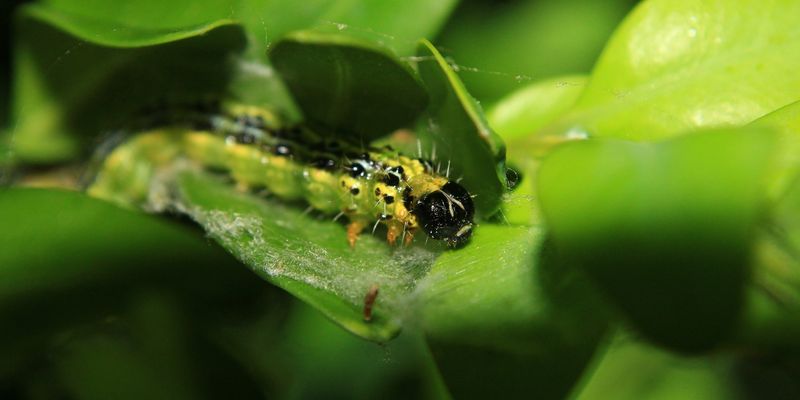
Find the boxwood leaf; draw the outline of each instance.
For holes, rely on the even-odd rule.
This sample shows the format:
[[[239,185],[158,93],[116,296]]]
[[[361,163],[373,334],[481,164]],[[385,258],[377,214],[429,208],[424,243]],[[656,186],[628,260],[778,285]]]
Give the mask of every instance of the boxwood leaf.
[[[143,47],[171,42],[205,34],[221,26],[237,24],[234,20],[213,18],[177,28],[172,26],[122,25],[118,22],[120,18],[125,19],[131,17],[117,9],[114,14],[115,19],[101,18],[61,10],[56,7],[38,3],[33,3],[22,9],[26,17],[36,19],[44,23],[58,28],[71,35],[91,43],[111,47]],[[154,21],[170,21],[173,25],[177,22],[168,18],[153,18]],[[76,1],[70,4],[81,4]]]
[[[749,289],[746,313],[734,343],[750,348],[756,347],[780,352],[798,350],[796,338],[800,333],[800,186],[798,176],[800,141],[800,102],[795,102],[755,121],[752,126],[768,127],[779,132],[773,165],[768,176],[770,208],[758,241],[753,283]]]
[[[534,182],[538,165],[542,157],[549,153],[554,147],[571,139],[584,137],[567,132],[562,134],[539,134],[540,130],[570,110],[577,101],[589,78],[581,75],[566,75],[532,83],[510,94],[499,101],[488,110],[487,117],[491,127],[503,138],[507,146],[509,165],[518,181],[512,192],[503,196],[502,211],[504,221],[510,224],[534,225],[539,223],[538,205],[535,200]]]
[[[557,247],[583,268],[636,328],[649,339],[674,349],[684,351],[704,351],[728,338],[740,317],[745,285],[748,281],[756,225],[762,212],[764,178],[769,164],[774,138],[767,130],[751,129],[699,133],[656,144],[639,144],[611,141],[586,141],[565,145],[554,151],[541,166],[538,183],[541,208]]]
[[[0,253],[0,309],[7,311],[10,304],[25,298],[75,287],[88,283],[133,280],[135,274],[144,277],[150,273],[168,276],[185,274],[187,269],[194,269],[198,274],[216,265],[235,266],[232,258],[188,229],[153,217],[121,209],[105,202],[71,191],[48,189],[0,188],[0,215],[7,229],[0,230],[0,238],[4,251]],[[163,270],[164,262],[174,264],[175,270]]]
[[[201,3],[185,0],[176,0],[168,2],[157,0],[141,0],[130,2],[110,2],[102,0],[42,0],[47,6],[69,13],[121,24],[121,27],[134,27],[164,29],[178,28],[226,18],[239,21],[246,27],[253,49],[263,55],[264,48],[268,43],[291,31],[314,28],[342,30],[360,34],[374,42],[382,41],[391,48],[406,54],[414,51],[415,41],[420,37],[432,37],[444,22],[457,2],[453,0],[412,0],[403,2],[332,0],[309,0],[301,3],[291,0],[208,0]]]
[[[501,4],[477,1],[463,2],[435,42],[460,65],[464,65],[460,75],[472,94],[483,102],[493,102],[528,84],[533,80],[547,79],[566,73],[588,73],[613,31],[635,2],[630,0],[608,0],[600,2],[589,0],[563,0],[558,2],[524,1]]]
[[[507,142],[518,139],[522,140],[535,135],[537,131],[562,115],[573,107],[587,84],[588,77],[583,75],[566,75],[535,82],[507,95],[492,106],[487,113],[487,118],[491,127]],[[509,153],[517,148],[509,148]]]
[[[741,379],[735,371],[734,362],[731,358],[723,356],[703,358],[681,356],[647,344],[623,334],[618,334],[599,355],[592,372],[586,374],[584,383],[578,386],[572,397],[578,400],[595,400],[613,398],[622,400],[649,399],[715,399],[722,400],[736,397],[737,392],[731,381]]]
[[[76,324],[105,317],[119,310],[129,298],[143,288],[168,287],[171,292],[207,313],[224,301],[249,299],[267,287],[227,253],[191,229],[154,217],[128,211],[76,192],[48,189],[0,188],[0,218],[3,222],[0,237],[0,319],[4,328],[0,334],[0,351],[4,356],[0,362],[0,373],[6,374],[19,368],[18,362],[32,355],[41,356],[43,343],[52,333]]]
[[[796,183],[800,166],[800,100],[781,108],[753,122],[753,126],[766,127],[779,132],[775,165],[770,173],[769,186],[769,193],[772,198],[782,198]]]
[[[473,194],[477,196],[474,200],[479,214],[488,217],[497,211],[501,197],[506,190],[505,145],[498,135],[490,128],[478,103],[467,91],[460,79],[437,49],[428,40],[421,40],[418,49],[418,66],[419,72],[431,98],[427,124],[423,124],[421,133],[431,147],[425,154],[433,156],[433,150],[435,146],[438,159],[432,161],[439,165],[439,171],[445,171],[447,164],[451,164],[451,177],[464,179],[460,182]]]
[[[408,312],[406,305],[416,280],[426,272],[435,256],[434,252],[423,248],[393,249],[377,236],[362,235],[354,250],[347,243],[344,225],[331,222],[330,217],[319,217],[306,213],[300,208],[243,194],[225,182],[200,172],[183,172],[178,178],[179,203],[177,207],[187,213],[224,247],[265,279],[315,307],[335,322],[354,334],[373,341],[384,342],[397,335]],[[365,323],[363,315],[364,298],[374,284],[379,286],[373,320]]]
[[[800,3],[780,0],[755,1],[743,0],[716,2],[698,2],[690,0],[650,0],[641,3],[626,19],[609,42],[592,73],[591,80],[575,111],[559,129],[578,125],[596,135],[638,140],[662,138],[704,127],[742,125],[800,98],[800,76],[796,72],[800,66],[800,27],[796,22],[796,15],[800,15]]]
[[[583,138],[584,136],[568,132],[559,134],[539,134],[540,130],[570,110],[577,101],[586,84],[588,77],[580,75],[565,75],[530,84],[510,94],[499,101],[488,110],[487,117],[490,125],[506,142],[509,167],[513,172],[507,173],[518,178],[513,190],[502,197],[502,213],[503,221],[513,225],[535,225],[540,223],[540,217],[535,199],[535,188],[536,171],[541,158],[550,152],[554,147],[571,139]]]
[[[482,224],[477,229],[470,245],[462,250],[444,253],[436,261],[428,274],[417,285],[415,300],[420,313],[419,321],[449,389],[455,397],[484,397],[499,390],[511,397],[527,397],[531,392],[545,398],[560,398],[565,396],[583,371],[604,331],[605,314],[583,275],[573,267],[563,264],[548,241],[543,243],[543,233],[540,227],[514,227]]]
[[[347,35],[305,31],[290,34],[272,45],[269,54],[270,60],[285,82],[304,115],[306,123],[327,135],[343,137],[357,143],[368,143],[397,129],[411,125],[427,105],[427,95],[410,68],[389,51],[370,42]]]
[[[245,42],[242,28],[227,20],[219,20],[182,29],[117,29],[107,22],[63,13],[43,5],[33,4],[22,10],[16,50],[14,91],[16,95],[13,112],[15,120],[10,139],[14,151],[21,162],[52,163],[73,159],[89,150],[81,145],[91,143],[91,138],[105,131],[127,127],[137,115],[141,119],[143,107],[172,102],[189,101],[225,93],[231,72],[230,56],[242,50]]]

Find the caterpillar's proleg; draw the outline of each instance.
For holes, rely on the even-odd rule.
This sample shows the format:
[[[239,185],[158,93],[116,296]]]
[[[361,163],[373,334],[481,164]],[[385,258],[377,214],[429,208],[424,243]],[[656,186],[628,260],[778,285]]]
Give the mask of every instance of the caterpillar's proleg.
[[[353,221],[348,224],[347,229],[347,239],[349,244],[351,248],[354,248],[358,237],[365,227],[367,225],[362,221],[357,221]]]

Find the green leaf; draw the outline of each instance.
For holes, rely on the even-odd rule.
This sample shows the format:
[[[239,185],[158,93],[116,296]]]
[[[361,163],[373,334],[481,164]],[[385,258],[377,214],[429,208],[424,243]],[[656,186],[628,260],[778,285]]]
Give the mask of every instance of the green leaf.
[[[416,303],[420,311],[420,324],[427,336],[431,349],[451,393],[456,397],[484,397],[499,390],[512,397],[527,397],[531,392],[546,398],[562,398],[577,380],[590,358],[605,328],[605,316],[601,305],[597,303],[585,277],[568,265],[561,264],[548,243],[542,243],[541,228],[499,226],[482,224],[475,232],[470,244],[463,249],[442,254],[436,261],[428,274],[418,283]]]
[[[424,340],[417,332],[405,331],[397,338],[386,344],[379,346],[356,337],[333,324],[316,310],[299,302],[293,302],[288,317],[277,321],[274,317],[272,325],[265,327],[263,323],[250,328],[247,337],[243,338],[241,334],[231,336],[229,340],[232,346],[240,347],[244,356],[250,359],[249,367],[258,371],[273,372],[268,375],[263,373],[256,377],[261,382],[275,381],[285,383],[279,386],[282,390],[271,397],[280,398],[292,397],[305,399],[324,398],[372,398],[377,393],[383,393],[390,398],[447,399],[446,391],[440,383],[432,360],[428,354]],[[270,328],[269,337],[265,339],[265,328]],[[276,322],[282,322],[282,326],[274,327]],[[402,388],[397,387],[397,382],[402,382]]]
[[[689,0],[651,0],[641,3],[624,22],[608,44],[592,74],[590,82],[573,115],[563,121],[556,130],[577,126],[595,135],[640,140],[663,138],[702,127],[742,125],[800,98],[800,75],[796,73],[800,66],[800,28],[795,17],[800,14],[800,3],[780,0],[755,1],[747,0],[700,2]]]
[[[406,305],[415,281],[424,275],[436,254],[421,247],[394,250],[379,238],[362,235],[354,250],[348,246],[344,226],[333,222],[327,217],[316,217],[303,212],[301,208],[242,194],[224,182],[201,173],[185,172],[178,177],[180,197],[179,209],[184,210],[224,247],[265,279],[310,304],[347,330],[366,339],[384,342],[397,335],[407,312]],[[373,319],[365,323],[363,316],[364,298],[374,284],[380,286]]]
[[[57,190],[0,188],[0,218],[7,229],[0,230],[0,238],[4,251],[0,252],[0,307],[5,310],[15,301],[44,293],[50,293],[90,282],[122,281],[151,273],[169,275],[186,272],[189,267],[199,273],[215,265],[235,266],[230,257],[189,230],[152,217],[120,209],[112,205],[76,192]],[[163,270],[164,260],[174,263],[175,270]]]
[[[499,100],[487,113],[487,118],[491,126],[507,143],[512,140],[525,138],[535,135],[537,131],[572,108],[587,84],[588,77],[581,75],[565,75],[533,83],[518,90]]]
[[[141,119],[143,107],[173,101],[186,102],[226,93],[231,71],[231,56],[241,51],[245,43],[241,28],[223,20],[179,30],[126,29],[120,34],[108,34],[115,29],[105,22],[60,13],[56,10],[35,4],[25,8],[19,25],[15,67],[16,72],[14,112],[17,123],[11,133],[12,148],[21,161],[35,163],[52,163],[74,159],[89,150],[83,147],[93,137],[105,131],[127,127],[137,118]],[[118,49],[94,44],[99,37],[107,44],[127,47]],[[59,29],[82,36],[70,36]],[[154,42],[164,44],[140,47]]]
[[[462,183],[473,195],[477,195],[474,201],[478,212],[485,217],[490,216],[497,211],[501,197],[506,189],[505,146],[501,138],[491,130],[478,103],[467,91],[463,84],[447,62],[433,45],[426,40],[421,40],[418,50],[418,67],[420,75],[428,90],[431,100],[428,110],[429,120],[421,133],[431,145],[431,157],[435,146],[438,157],[434,162],[441,164],[445,161],[451,165],[451,177],[463,177]],[[446,165],[440,165],[440,170],[445,171]]]
[[[103,20],[123,22],[131,26],[154,28],[184,26],[227,17],[241,21],[247,26],[254,39],[275,39],[291,31],[316,27],[332,27],[338,30],[352,30],[371,37],[373,41],[381,40],[394,49],[412,52],[419,37],[433,37],[457,2],[453,0],[412,0],[401,2],[330,0],[311,0],[301,3],[290,0],[211,0],[200,3],[184,0],[165,2],[157,0],[141,0],[133,2],[112,3],[101,0],[76,1],[72,0],[46,0],[47,5],[63,10]]]
[[[758,128],[700,133],[657,144],[641,144],[611,141],[585,141],[563,146],[546,159],[540,170],[538,188],[542,211],[559,250],[587,271],[628,320],[647,338],[679,351],[702,351],[713,347],[728,338],[739,321],[745,286],[749,276],[755,228],[762,209],[764,179],[773,149],[773,135]]]
[[[269,55],[270,59],[290,90],[305,117],[305,123],[327,134],[344,137],[355,142],[367,143],[402,127],[409,126],[425,108],[427,101],[426,93],[410,69],[386,49],[378,47],[370,42],[340,34],[329,34],[307,31],[292,34],[272,45]]]
[[[633,338],[618,335],[600,356],[597,364],[591,372],[586,375],[586,381],[572,397],[578,400],[589,400],[614,398],[619,400],[654,399],[717,399],[721,400],[735,398],[737,393],[731,383],[732,376],[731,361],[728,357],[691,358],[678,356],[637,341]]]
[[[533,83],[514,92],[499,101],[488,111],[487,116],[490,125],[506,142],[510,169],[517,175],[518,181],[513,191],[503,196],[502,211],[503,221],[513,225],[536,225],[540,223],[540,215],[535,198],[535,186],[536,172],[541,159],[558,145],[570,140],[584,138],[580,135],[571,136],[569,132],[560,135],[546,134],[539,134],[540,129],[560,117],[574,106],[587,82],[588,77],[577,75],[568,75]]]
[[[169,21],[170,25],[165,26],[133,25],[120,25],[119,18],[123,16],[130,20],[130,16],[115,9],[114,19],[103,18],[96,15],[90,17],[80,14],[73,14],[67,11],[61,11],[56,8],[34,3],[24,8],[24,12],[27,17],[36,19],[41,22],[58,28],[71,35],[91,43],[111,47],[141,47],[167,43],[206,34],[219,27],[227,25],[235,25],[236,21],[229,19],[211,19],[176,28],[174,19],[168,18],[151,18],[150,21]],[[83,4],[76,2],[69,2],[73,4]]]
[[[269,43],[292,31],[306,29],[346,31],[350,34],[360,36],[372,42],[381,43],[403,54],[409,54],[414,51],[416,40],[422,37],[433,37],[450,13],[457,0],[411,0],[403,2],[333,0],[309,0],[301,3],[291,0],[208,0],[201,3],[184,0],[166,2],[158,0],[146,0],[119,2],[96,0],[77,1],[71,0],[43,0],[46,6],[62,12],[108,22],[119,30],[132,29],[172,29],[201,24],[221,19],[232,19],[241,22],[246,28],[250,45],[248,51],[250,60],[262,58]]]
[[[774,168],[770,173],[769,184],[769,193],[771,198],[779,198],[785,195],[796,183],[800,166],[800,100],[777,110],[753,122],[754,126],[766,127],[779,132],[776,158]]]
[[[746,305],[743,311],[742,321],[730,342],[731,346],[744,349],[758,349],[764,353],[800,355],[797,339],[800,334],[800,270],[795,248],[788,255],[785,248],[778,245],[762,243],[760,247],[752,285],[748,287]],[[796,238],[798,234],[796,225],[793,225],[791,235]],[[775,241],[775,236],[768,239]]]
[[[503,98],[491,108],[487,114],[488,120],[492,128],[506,141],[509,159],[521,165],[528,172],[534,172],[533,161],[550,152],[554,146],[570,139],[569,135],[538,134],[541,129],[560,117],[574,106],[585,87],[588,78],[584,76],[562,76],[531,84]]]
[[[386,47],[401,55],[412,55],[416,47],[416,43],[419,38],[434,38],[458,1],[454,0],[363,1],[339,0],[316,0],[299,3],[293,0],[251,0],[242,2],[243,8],[249,7],[250,13],[244,10],[236,15],[257,33],[264,34],[273,39],[279,38],[289,32],[304,29],[312,29],[322,32],[342,32]]]
[[[233,319],[230,314],[250,307],[244,303],[228,303],[222,311],[224,316],[214,315],[218,312],[195,304],[201,298],[184,299],[176,298],[174,291],[157,288],[135,293],[123,302],[112,318],[105,317],[82,325],[65,335],[59,335],[43,349],[38,349],[37,356],[47,355],[40,369],[22,378],[29,388],[40,380],[57,391],[46,397],[60,397],[68,394],[72,398],[95,399],[111,398],[123,400],[150,398],[179,399],[216,398],[230,396],[234,398],[255,398],[273,394],[269,386],[256,380],[239,359],[234,359],[226,348],[221,348],[216,332],[234,321],[241,325],[241,317]],[[261,281],[248,272],[252,281]],[[206,320],[212,315],[213,324]],[[234,288],[226,287],[229,292]]]
[[[131,123],[133,113],[143,107],[168,101],[181,102],[203,96],[222,97],[223,92],[247,103],[271,107],[295,120],[297,113],[283,86],[263,57],[268,43],[291,29],[315,27],[321,30],[345,30],[353,35],[369,37],[371,43],[382,42],[395,49],[412,48],[420,35],[432,35],[452,8],[454,0],[364,4],[345,1],[317,1],[317,7],[294,2],[261,0],[215,1],[200,3],[186,1],[168,2],[151,0],[119,3],[92,0],[81,2],[66,0],[49,0],[26,7],[27,17],[18,33],[21,40],[14,70],[19,71],[14,90],[18,95],[13,112],[17,122],[11,140],[21,159],[26,162],[53,163],[73,159],[80,155],[84,143],[73,136],[94,135],[102,130],[117,129]],[[103,46],[128,47],[171,43],[180,39],[179,43],[129,50],[108,49]],[[56,35],[45,25],[52,25],[78,38]],[[232,20],[242,20],[244,29],[234,26]]]
[[[588,73],[614,29],[635,2],[631,0],[608,0],[600,2],[592,0],[563,0],[559,1],[518,1],[501,3],[486,1],[465,1],[460,5],[436,42],[446,55],[462,66],[459,72],[461,78],[474,96],[484,102],[493,102],[535,80],[543,80],[563,74]]]
[[[779,131],[774,167],[768,178],[780,178],[770,181],[771,197],[769,213],[765,216],[757,242],[752,282],[747,292],[747,305],[733,345],[748,348],[758,348],[782,354],[800,354],[797,338],[800,334],[800,185],[796,175],[797,163],[792,151],[797,149],[796,136],[798,132],[789,129],[795,121],[791,116],[796,115],[798,107],[790,106],[757,121],[755,125],[770,126],[783,129]]]
[[[201,4],[186,0],[176,0],[166,3],[162,1],[153,0],[128,1],[112,3],[101,0],[41,0],[34,5],[62,15],[69,15],[95,21],[90,23],[94,25],[97,21],[105,21],[109,24],[117,25],[118,30],[130,30],[134,33],[137,29],[150,30],[167,30],[196,25],[201,25],[222,19],[235,19],[231,6],[239,2],[216,0],[206,1]],[[88,31],[92,31],[95,27],[87,27]]]
[[[5,327],[0,334],[0,350],[4,355],[0,367],[0,374],[19,369],[18,362],[33,354],[41,357],[43,342],[51,333],[80,322],[106,316],[118,309],[130,294],[144,287],[155,285],[170,288],[173,294],[180,294],[190,299],[190,304],[201,307],[207,314],[212,308],[207,299],[227,299],[264,289],[263,285],[226,253],[193,230],[153,217],[120,209],[105,202],[71,191],[32,189],[0,189],[0,216],[4,227],[0,233],[0,322]]]

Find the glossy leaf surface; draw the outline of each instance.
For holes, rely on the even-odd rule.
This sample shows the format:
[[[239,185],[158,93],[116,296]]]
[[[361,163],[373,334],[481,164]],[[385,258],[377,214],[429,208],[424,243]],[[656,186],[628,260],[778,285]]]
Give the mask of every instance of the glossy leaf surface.
[[[773,136],[769,131],[751,130],[700,133],[657,144],[591,140],[562,146],[546,159],[540,170],[538,189],[542,210],[555,242],[564,255],[581,265],[634,326],[650,339],[675,349],[686,351],[706,350],[725,340],[739,321],[746,283],[750,275],[750,262],[756,226],[761,210],[765,177],[773,149]]]

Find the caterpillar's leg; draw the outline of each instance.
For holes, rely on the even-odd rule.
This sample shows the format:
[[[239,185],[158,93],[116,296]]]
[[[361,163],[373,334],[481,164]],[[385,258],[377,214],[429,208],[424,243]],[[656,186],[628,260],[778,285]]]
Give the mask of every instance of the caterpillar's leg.
[[[358,236],[361,232],[367,225],[362,221],[351,221],[347,227],[347,239],[349,244],[351,248],[354,248],[357,240]]]
[[[398,223],[394,221],[390,221],[387,225],[387,241],[391,246],[395,246],[398,238],[402,235],[403,231],[403,224]]]
[[[414,231],[411,229],[407,229],[406,232],[404,241],[404,245],[406,246],[410,246],[413,241],[414,237]]]

